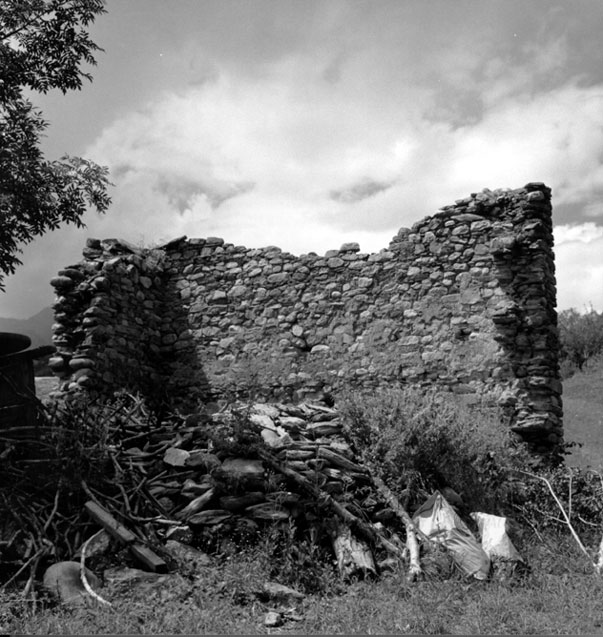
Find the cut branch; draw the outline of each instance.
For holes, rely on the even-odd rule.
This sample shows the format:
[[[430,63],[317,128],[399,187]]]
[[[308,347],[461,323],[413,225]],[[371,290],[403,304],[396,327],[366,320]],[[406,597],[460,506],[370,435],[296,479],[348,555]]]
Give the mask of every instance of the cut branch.
[[[91,596],[102,604],[112,606],[110,602],[106,600],[95,592],[90,585],[86,576],[86,570],[85,566],[86,552],[88,545],[91,541],[104,532],[104,529],[100,529],[99,531],[86,540],[82,547],[80,559],[80,578],[85,589]]]
[[[532,478],[543,481],[546,485],[559,508],[563,516],[564,520],[576,542],[581,550],[589,559],[593,564],[596,570],[597,568],[597,563],[592,562],[592,558],[588,551],[583,544],[572,525],[568,516],[562,504],[553,489],[549,480],[541,476],[520,470],[519,472]]]
[[[416,527],[411,517],[393,493],[378,475],[372,475],[373,482],[382,496],[402,522],[404,523],[406,531],[406,543],[409,553],[409,572],[408,577],[410,581],[413,581],[421,575],[422,571],[419,555],[419,545],[416,537],[418,533],[424,541],[430,542],[429,538],[419,530]]]

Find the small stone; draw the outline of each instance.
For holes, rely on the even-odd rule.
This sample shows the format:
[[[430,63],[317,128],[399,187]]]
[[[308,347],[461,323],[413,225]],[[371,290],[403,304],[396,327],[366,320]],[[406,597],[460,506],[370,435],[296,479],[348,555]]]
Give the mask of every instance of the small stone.
[[[280,412],[278,408],[274,405],[266,403],[254,403],[252,407],[252,412],[254,413],[267,415],[271,418],[278,418]]]
[[[229,458],[224,460],[220,469],[222,475],[235,478],[248,477],[262,477],[264,474],[264,468],[261,460],[238,458]]]
[[[48,360],[48,364],[50,368],[54,371],[65,368],[65,363],[66,363],[65,359],[61,356],[54,356],[56,357],[52,357]]]
[[[189,452],[185,450],[180,449],[171,447],[167,449],[163,457],[163,461],[164,463],[174,467],[184,467],[186,463],[190,456]]]
[[[198,450],[194,450],[188,453],[188,456],[185,460],[185,466],[190,467],[200,467],[209,472],[221,465],[221,461],[216,455],[206,452]]]
[[[69,367],[73,370],[89,369],[95,367],[95,363],[92,359],[79,357],[77,358],[72,358],[69,362]]]
[[[241,285],[238,285],[231,288],[230,292],[230,296],[233,298],[238,298],[243,296],[247,293],[247,289],[246,287]]]
[[[538,201],[544,201],[546,198],[543,192],[536,190],[535,191],[529,192],[526,196],[527,201],[531,202]]]
[[[211,565],[211,558],[205,553],[174,539],[169,539],[165,544],[165,548],[178,563],[181,568],[184,567],[188,570],[195,570],[201,567],[206,567]]]
[[[232,514],[228,511],[221,509],[214,509],[200,512],[195,514],[189,518],[188,523],[191,527],[204,526],[214,526],[231,518]]]
[[[262,596],[268,599],[284,603],[295,601],[300,601],[306,598],[304,594],[294,589],[276,582],[266,582],[263,586],[261,593]]]
[[[216,290],[209,294],[207,298],[208,303],[213,304],[225,304],[228,298],[226,293],[221,290]]]
[[[284,284],[287,280],[289,276],[287,272],[280,272],[278,273],[270,274],[267,278],[268,283],[275,286]]]
[[[270,416],[266,414],[258,413],[252,413],[249,417],[249,421],[258,426],[259,427],[267,428],[273,430],[277,428],[274,422]]]
[[[50,284],[58,290],[65,290],[71,288],[75,286],[75,282],[72,278],[65,276],[57,276],[50,279]]]
[[[264,625],[267,627],[277,627],[283,625],[283,619],[281,614],[275,611],[269,611],[266,615],[264,621]]]
[[[345,261],[339,257],[332,257],[328,259],[327,264],[329,268],[333,269],[337,269],[342,267],[345,265]]]

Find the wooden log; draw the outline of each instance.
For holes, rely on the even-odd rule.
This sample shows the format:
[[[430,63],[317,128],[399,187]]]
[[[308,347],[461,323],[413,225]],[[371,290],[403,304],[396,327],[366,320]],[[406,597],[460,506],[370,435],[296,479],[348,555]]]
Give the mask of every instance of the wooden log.
[[[194,499],[180,511],[173,515],[177,520],[185,520],[194,514],[202,510],[205,505],[213,498],[215,492],[215,488],[211,488],[201,495]]]
[[[87,501],[84,506],[89,515],[109,533],[113,537],[122,543],[128,545],[129,550],[134,557],[149,570],[160,573],[167,572],[167,564],[149,548],[138,542],[136,536],[124,526],[115,519],[111,514],[98,504],[92,501]]]
[[[167,565],[164,560],[157,555],[149,548],[139,543],[134,543],[128,548],[131,554],[150,571],[158,573],[166,573],[168,570]]]
[[[318,448],[318,457],[323,458],[333,465],[347,471],[351,471],[362,474],[368,472],[365,468],[349,460],[340,454],[326,447],[322,446]]]
[[[274,469],[292,480],[308,493],[314,497],[319,504],[330,508],[345,522],[352,528],[356,530],[368,540],[381,545],[384,549],[400,558],[403,558],[402,551],[388,540],[371,525],[365,522],[351,513],[344,505],[337,501],[306,478],[286,465],[282,465],[271,453],[263,449],[258,449],[258,452],[262,459]]]
[[[378,475],[372,475],[373,482],[390,507],[405,525],[407,539],[406,544],[409,551],[409,580],[413,581],[419,577],[422,572],[419,555],[419,547],[417,539],[417,533],[420,533],[416,527],[411,517],[392,492]],[[422,538],[426,541],[429,541],[427,537],[421,533]]]
[[[369,573],[376,574],[376,568],[372,553],[368,545],[354,536],[349,526],[340,522],[335,518],[334,526],[331,539],[333,547],[337,560],[338,569],[340,573],[345,579],[357,574],[365,576]]]
[[[110,533],[112,537],[125,544],[129,544],[136,541],[136,536],[114,518],[111,514],[98,504],[92,501],[85,502],[84,508],[93,519]]]

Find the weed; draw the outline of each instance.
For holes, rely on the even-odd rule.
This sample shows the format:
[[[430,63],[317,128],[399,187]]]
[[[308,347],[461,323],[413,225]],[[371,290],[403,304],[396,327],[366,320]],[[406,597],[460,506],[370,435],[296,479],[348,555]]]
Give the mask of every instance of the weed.
[[[497,414],[482,406],[470,408],[454,401],[453,395],[432,390],[403,389],[383,389],[368,395],[358,393],[345,395],[338,404],[344,420],[346,432],[359,454],[402,499],[424,498],[425,493],[448,486],[461,494],[466,505],[473,510],[498,511],[508,502],[512,495],[515,483],[509,468],[520,465],[525,452],[515,444],[502,426]]]

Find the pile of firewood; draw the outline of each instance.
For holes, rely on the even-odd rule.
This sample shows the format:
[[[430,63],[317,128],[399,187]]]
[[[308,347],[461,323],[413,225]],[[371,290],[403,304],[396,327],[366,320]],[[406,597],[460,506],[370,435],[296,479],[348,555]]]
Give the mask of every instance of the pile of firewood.
[[[103,471],[89,472],[66,494],[66,483],[58,483],[53,498],[48,488],[39,503],[5,499],[5,507],[10,507],[15,529],[23,529],[30,547],[28,554],[16,556],[10,579],[34,571],[38,563],[72,558],[85,540],[101,527],[130,548],[131,556],[145,569],[161,572],[169,568],[164,545],[170,538],[209,551],[220,552],[220,542],[243,542],[258,534],[266,525],[292,525],[299,529],[311,527],[331,545],[343,575],[378,573],[384,560],[409,558],[416,572],[418,552],[412,521],[393,495],[381,481],[359,462],[344,436],[342,423],[336,410],[323,404],[269,404],[233,405],[208,413],[170,414],[160,421],[152,418],[142,401],[129,395],[119,418],[108,414],[102,442],[95,447],[95,462]],[[9,538],[2,538],[6,549]]]

